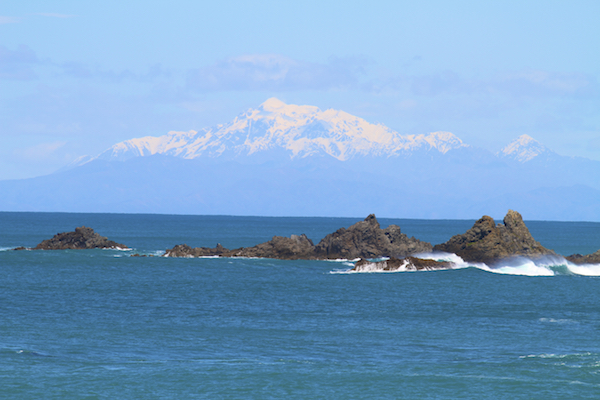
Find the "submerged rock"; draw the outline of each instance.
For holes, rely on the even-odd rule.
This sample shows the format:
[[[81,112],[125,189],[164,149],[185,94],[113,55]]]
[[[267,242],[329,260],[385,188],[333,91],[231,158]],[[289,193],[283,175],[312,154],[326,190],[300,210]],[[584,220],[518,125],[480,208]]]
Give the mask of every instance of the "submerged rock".
[[[567,260],[575,264],[600,264],[600,250],[599,250],[594,253],[586,255],[576,254],[571,255],[566,257]]]
[[[373,272],[384,271],[388,272],[401,271],[411,271],[434,270],[452,268],[451,263],[443,261],[439,261],[428,259],[423,259],[411,256],[401,259],[395,258],[393,257],[387,260],[377,261],[371,261],[364,259],[360,259],[352,270],[358,272]]]
[[[100,235],[91,228],[83,226],[75,229],[75,231],[71,232],[58,233],[53,238],[43,241],[33,248],[35,250],[53,250],[76,249],[86,249],[103,248],[124,249],[128,248],[127,246],[107,239],[107,238]]]
[[[521,216],[517,211],[509,210],[503,221],[505,223],[496,225],[491,217],[485,216],[476,222],[472,228],[462,235],[455,235],[445,243],[434,246],[433,250],[456,254],[466,261],[473,262],[493,263],[500,260],[517,256],[539,257],[545,255],[556,255],[554,251],[545,248],[532,237]]]
[[[385,229],[381,229],[375,215],[371,214],[366,219],[355,224],[348,228],[342,228],[324,238],[315,246],[311,240],[303,234],[289,237],[274,236],[270,241],[251,247],[228,250],[219,245],[215,248],[192,248],[186,245],[179,245],[166,251],[164,255],[170,257],[188,257],[211,256],[234,257],[251,257],[285,259],[343,259],[393,257],[405,257],[412,254],[431,251],[432,247],[430,243],[420,241],[402,234],[398,226],[392,225]]]

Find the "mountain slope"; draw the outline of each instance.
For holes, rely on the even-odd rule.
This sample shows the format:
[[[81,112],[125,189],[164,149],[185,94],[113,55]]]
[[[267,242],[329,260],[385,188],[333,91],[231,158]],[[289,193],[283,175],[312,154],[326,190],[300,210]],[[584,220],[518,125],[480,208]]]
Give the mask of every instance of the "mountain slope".
[[[552,152],[540,142],[525,134],[514,140],[501,150],[498,154],[499,157],[523,163],[527,162],[539,157],[548,156],[551,154],[557,154]]]
[[[117,144],[94,159],[82,158],[81,165],[64,169],[48,176],[22,180],[0,181],[0,211],[48,211],[305,216],[363,216],[372,213],[383,216],[410,218],[478,218],[484,214],[501,218],[509,208],[519,210],[528,219],[600,221],[600,162],[581,158],[560,156],[527,136],[522,136],[496,155],[486,150],[466,145],[452,133],[438,132],[422,135],[403,136],[380,124],[371,124],[360,118],[335,110],[320,111],[317,107],[288,105],[272,98],[259,107],[241,114],[229,123],[199,131],[173,132],[163,136],[132,139]]]
[[[419,175],[407,165],[399,169],[392,163],[386,173],[357,171],[351,163],[335,160],[316,164],[304,160],[293,160],[283,165],[275,163],[243,164],[233,161],[210,163],[200,158],[189,160],[170,156],[155,155],[147,157],[136,157],[123,162],[96,160],[77,168],[43,177],[22,180],[0,181],[0,211],[92,212],[290,216],[321,216],[356,217],[371,212],[383,216],[406,218],[473,219],[485,214],[500,218],[510,208],[519,209],[528,219],[600,221],[600,191],[584,185],[528,188],[526,174],[517,172],[510,178],[501,170],[480,170],[446,164],[437,164],[445,173]],[[515,175],[522,180],[513,184]]]
[[[180,132],[173,131],[161,137],[145,137],[128,140],[115,145],[97,157],[106,160],[125,160],[133,157],[157,154],[169,155],[189,159],[203,157],[235,159],[260,155],[264,157],[266,153],[285,154],[287,159],[302,158],[317,155],[327,155],[342,161],[346,161],[358,156],[396,156],[418,150],[434,150],[443,154],[451,150],[467,146],[458,137],[448,132],[439,132],[417,135],[401,135],[381,124],[371,124],[363,119],[344,112],[331,109],[323,111],[313,106],[288,105],[273,97],[255,109],[251,109],[241,114],[229,123],[198,131]]]

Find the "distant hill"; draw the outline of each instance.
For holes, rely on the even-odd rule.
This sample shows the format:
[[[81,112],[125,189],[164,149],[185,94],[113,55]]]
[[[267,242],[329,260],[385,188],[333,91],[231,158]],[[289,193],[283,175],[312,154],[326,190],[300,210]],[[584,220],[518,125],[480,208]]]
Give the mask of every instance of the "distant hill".
[[[464,143],[452,133],[440,132],[418,135],[402,135],[380,124],[373,124],[341,111],[331,110],[321,111],[317,107],[288,105],[276,99],[269,99],[256,109],[250,109],[226,124],[191,132],[171,132],[163,136],[132,139],[116,144],[96,157],[83,156],[71,166],[51,175],[29,179],[0,181],[0,211],[55,211],[304,216],[363,216],[374,212],[379,216],[406,218],[478,218],[484,214],[501,218],[509,208],[519,210],[526,219],[600,221],[600,161],[561,156],[525,134],[496,154]]]

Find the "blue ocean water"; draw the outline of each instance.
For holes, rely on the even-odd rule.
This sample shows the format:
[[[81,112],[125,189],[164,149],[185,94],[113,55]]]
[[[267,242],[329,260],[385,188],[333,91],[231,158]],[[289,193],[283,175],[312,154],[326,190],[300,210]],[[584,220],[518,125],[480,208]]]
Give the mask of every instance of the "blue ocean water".
[[[545,265],[511,265],[498,272],[476,267],[430,272],[378,273],[349,273],[349,262],[245,259],[130,257],[131,253],[158,254],[178,243],[211,247],[218,243],[230,248],[255,245],[274,236],[304,233],[315,241],[342,226],[347,227],[359,219],[36,213],[0,213],[0,398],[89,399],[138,398],[264,398],[525,399],[595,399],[600,397],[600,266],[586,266],[579,274],[560,261]],[[562,254],[590,253],[600,249],[600,223],[532,222],[526,222],[536,240]],[[130,246],[132,250],[11,251],[15,246],[32,246],[53,235],[85,224],[104,236]],[[474,221],[443,221],[379,219],[383,227],[396,222],[406,234],[438,244],[471,227]]]

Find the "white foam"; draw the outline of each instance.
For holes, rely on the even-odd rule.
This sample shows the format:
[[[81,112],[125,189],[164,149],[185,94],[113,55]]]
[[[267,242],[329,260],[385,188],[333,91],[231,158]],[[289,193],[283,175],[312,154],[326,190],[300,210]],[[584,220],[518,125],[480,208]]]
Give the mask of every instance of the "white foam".
[[[571,323],[577,324],[578,322],[574,320],[570,319],[563,319],[545,318],[540,318],[539,321],[541,322],[548,323],[567,324],[573,324]]]
[[[520,259],[514,260],[506,261],[507,264],[498,266],[491,268],[484,264],[480,269],[493,273],[511,275],[534,276],[554,276],[556,272],[544,265],[537,265],[534,261],[527,259]]]
[[[459,256],[453,253],[437,252],[430,253],[423,253],[415,254],[414,257],[433,260],[441,262],[449,262],[452,266],[448,269],[460,269],[472,267],[481,268],[485,267],[485,264],[481,263],[470,263],[466,262]]]
[[[573,273],[578,275],[587,276],[600,276],[600,264],[583,264],[579,265],[567,262],[567,268]]]
[[[444,262],[449,262],[452,266],[441,270],[453,269],[476,268],[491,273],[507,275],[530,276],[552,276],[570,274],[585,276],[600,276],[600,264],[587,264],[577,265],[570,262],[560,256],[549,256],[533,259],[534,260],[524,257],[519,257],[505,260],[498,264],[491,266],[481,263],[466,262],[458,255],[451,253],[434,252],[432,253],[423,253],[415,254],[415,257]],[[385,271],[380,265],[374,264],[381,259],[372,260],[372,263],[363,265],[360,271],[353,271],[354,264],[357,260],[350,262],[347,260],[327,260],[330,261],[342,262],[352,268],[348,270],[335,270],[330,272],[337,274],[364,273],[380,273],[413,272],[413,268],[406,268],[407,263],[396,270],[390,271]]]
[[[132,251],[133,249],[125,247],[126,248],[116,247],[110,247],[106,248],[101,248],[101,250],[105,250],[120,251]]]
[[[352,262],[356,262],[360,260],[360,258],[356,258],[351,260],[349,259],[343,259],[339,258],[341,259],[324,259],[324,261],[333,262],[345,263]]]

